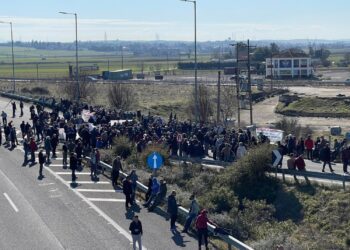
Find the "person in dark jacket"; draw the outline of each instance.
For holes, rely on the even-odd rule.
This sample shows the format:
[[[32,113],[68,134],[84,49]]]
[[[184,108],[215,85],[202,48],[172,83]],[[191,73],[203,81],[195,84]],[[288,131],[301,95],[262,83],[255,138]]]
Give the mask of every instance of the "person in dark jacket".
[[[152,179],[153,179],[152,175],[151,175],[148,180],[148,186],[147,184],[148,189],[145,195],[145,200],[148,201],[151,195],[152,190],[152,186],[153,182]]]
[[[173,231],[177,230],[176,229],[175,223],[177,219],[178,213],[178,206],[176,198],[176,191],[173,190],[171,194],[168,197],[168,206],[167,211],[170,216],[170,229]]]
[[[331,166],[331,152],[328,142],[325,146],[325,147],[322,148],[320,152],[320,158],[323,162],[323,167],[322,172],[325,172],[325,167],[327,163],[328,165],[330,170],[333,174],[334,171]]]
[[[75,172],[77,168],[77,157],[75,153],[71,153],[70,160],[70,168],[72,171],[72,183],[76,183],[75,182],[77,178]]]
[[[131,207],[132,205],[132,201],[131,197],[132,193],[132,184],[129,176],[128,176],[124,179],[123,184],[123,192],[125,196],[126,200],[125,203],[125,207],[127,211],[129,208],[129,203]]]
[[[348,147],[344,147],[344,148],[341,153],[343,165],[343,170],[344,174],[349,174],[348,171],[348,166],[350,159],[350,146]]]
[[[39,163],[39,178],[42,178],[43,176],[42,172],[43,170],[43,166],[46,160],[46,157],[43,151],[44,150],[40,150],[39,155],[38,153]]]
[[[142,250],[142,245],[141,238],[143,234],[142,224],[137,215],[136,214],[133,218],[133,220],[130,225],[129,228],[130,231],[132,236],[133,244],[133,250],[136,250],[136,241],[138,244],[138,249],[141,250]]]
[[[117,187],[118,184],[119,174],[120,171],[123,171],[121,160],[120,156],[117,156],[114,160],[112,166],[112,171],[111,175],[112,183],[114,187]]]
[[[20,100],[20,111],[21,109],[20,113],[20,117],[23,117],[23,109],[24,105],[22,100]]]

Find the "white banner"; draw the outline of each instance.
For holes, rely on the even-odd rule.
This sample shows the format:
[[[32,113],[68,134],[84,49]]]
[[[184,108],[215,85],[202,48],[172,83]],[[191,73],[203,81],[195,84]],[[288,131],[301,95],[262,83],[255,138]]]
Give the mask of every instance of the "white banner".
[[[283,135],[284,131],[275,129],[265,128],[256,128],[256,132],[257,136],[261,133],[267,137],[268,137],[271,142],[283,141]]]

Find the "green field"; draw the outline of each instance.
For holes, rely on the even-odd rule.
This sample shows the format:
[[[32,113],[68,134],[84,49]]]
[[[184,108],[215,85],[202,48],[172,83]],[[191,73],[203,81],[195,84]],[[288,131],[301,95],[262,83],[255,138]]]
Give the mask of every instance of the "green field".
[[[21,78],[57,78],[68,77],[68,65],[75,65],[75,51],[61,50],[41,50],[30,48],[16,47],[14,48],[15,60],[15,76]],[[124,56],[123,68],[127,68],[131,69],[135,72],[140,72],[142,68],[146,72],[163,71],[176,68],[179,61],[184,62],[193,61],[193,58],[177,57],[162,58],[158,57],[138,57],[126,53]],[[117,70],[122,68],[122,57],[114,51],[109,53],[105,52],[99,52],[88,50],[81,50],[79,53],[79,66],[90,66],[95,64],[99,65],[100,70],[96,73],[100,73],[105,70]],[[11,48],[9,47],[0,46],[0,77],[12,77],[12,65]],[[198,55],[198,61],[205,61],[209,59],[209,55]]]

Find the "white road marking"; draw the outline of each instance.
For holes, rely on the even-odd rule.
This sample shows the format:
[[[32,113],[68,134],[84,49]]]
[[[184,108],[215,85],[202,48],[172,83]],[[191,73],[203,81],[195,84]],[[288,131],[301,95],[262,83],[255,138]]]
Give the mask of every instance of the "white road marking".
[[[54,172],[58,175],[70,175],[73,173],[69,172]],[[86,172],[77,172],[74,174],[79,175],[90,175],[90,173]],[[47,169],[49,169],[48,167]]]
[[[76,189],[77,191],[82,192],[96,192],[115,193],[116,191],[117,190],[111,189],[104,189],[106,190],[100,189]]]
[[[49,172],[59,180],[71,190],[78,196],[83,200],[93,209],[102,217],[116,229],[121,234],[127,239],[131,242],[132,242],[132,238],[130,233],[124,229],[118,224],[110,217],[99,208],[92,202],[87,199],[84,195],[77,190],[71,188],[69,183],[67,183],[64,179],[49,168],[46,170]],[[146,250],[148,249],[143,246],[141,247]]]
[[[55,185],[55,183],[39,183],[39,186],[44,186]]]
[[[62,164],[51,164],[48,166],[53,167],[64,167],[64,165]],[[69,166],[67,165],[66,165],[67,167]]]
[[[117,199],[101,198],[86,198],[90,201],[95,201],[110,202],[125,202],[125,199]]]
[[[7,193],[4,193],[5,198],[6,198],[12,207],[15,211],[16,212],[18,212],[19,211],[15,204],[14,203],[8,195]]]
[[[78,181],[75,183],[80,184],[111,184],[110,182],[106,181],[100,181],[96,182],[92,181]],[[71,183],[69,180],[68,183]]]

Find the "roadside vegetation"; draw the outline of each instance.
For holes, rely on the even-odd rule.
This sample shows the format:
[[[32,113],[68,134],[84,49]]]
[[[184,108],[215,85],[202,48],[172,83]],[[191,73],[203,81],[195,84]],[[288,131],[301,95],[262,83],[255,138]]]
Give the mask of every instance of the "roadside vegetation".
[[[301,97],[301,98],[293,102],[288,105],[280,102],[275,109],[276,113],[277,113],[289,116],[294,116],[317,117],[337,117],[335,118],[344,117],[350,117],[350,98],[341,97],[337,98],[313,97]]]
[[[164,145],[153,146],[141,154],[137,154],[134,146],[123,137],[116,140],[112,150],[103,151],[102,159],[110,162],[115,155],[128,152],[123,169],[128,172],[136,168],[140,181],[146,184],[148,179],[152,172],[145,164],[147,155],[154,150],[159,152],[166,158],[166,165],[157,172],[158,177],[167,181],[168,190],[176,190],[178,200],[183,206],[188,207],[190,194],[195,193],[202,208],[208,209],[211,219],[221,226],[231,231],[233,236],[249,244],[255,249],[275,249],[277,245],[283,245],[285,249],[348,249],[350,245],[350,237],[346,234],[350,229],[350,192],[334,187],[321,186],[305,182],[284,182],[268,174],[273,146],[267,145],[262,145],[250,150],[248,155],[232,165],[221,171],[212,170],[188,163],[176,164],[170,164],[167,157],[168,153]],[[218,240],[214,242],[221,249],[225,249],[224,243],[222,246]]]

